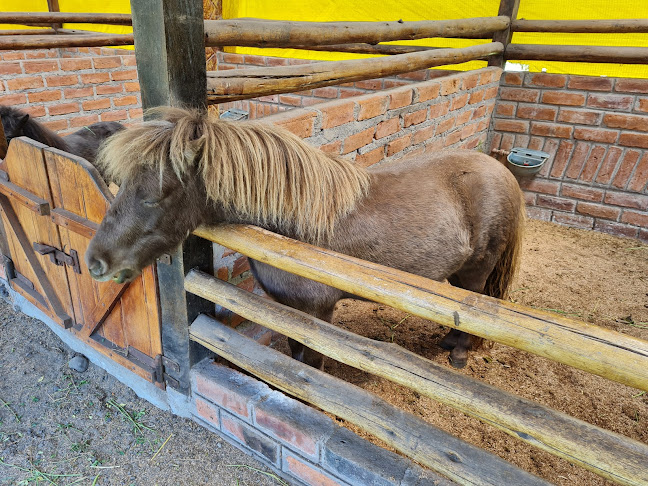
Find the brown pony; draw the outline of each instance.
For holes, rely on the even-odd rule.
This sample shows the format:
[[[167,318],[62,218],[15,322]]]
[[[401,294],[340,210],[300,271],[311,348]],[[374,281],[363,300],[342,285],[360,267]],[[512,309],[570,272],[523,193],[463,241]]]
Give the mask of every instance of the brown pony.
[[[524,214],[523,200],[516,180],[502,164],[478,151],[456,150],[423,155],[406,163],[388,164],[367,170],[311,147],[286,130],[260,123],[213,120],[196,112],[168,108],[155,110],[158,118],[116,134],[101,150],[99,160],[108,176],[121,179],[122,186],[86,253],[86,263],[95,280],[130,281],[159,256],[175,247],[200,224],[247,223],[353,256],[437,280],[448,279],[453,285],[505,299],[517,264]],[[354,295],[283,271],[256,261],[249,261],[255,277],[267,293],[280,302],[330,322],[336,301]],[[465,366],[472,337],[454,329],[441,341],[455,367]],[[322,355],[291,341],[292,356],[316,367],[322,367]]]

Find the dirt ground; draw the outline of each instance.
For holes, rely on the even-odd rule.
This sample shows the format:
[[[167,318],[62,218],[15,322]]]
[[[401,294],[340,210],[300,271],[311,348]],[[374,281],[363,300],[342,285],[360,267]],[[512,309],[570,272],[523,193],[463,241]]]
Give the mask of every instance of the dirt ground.
[[[589,231],[572,229],[541,221],[529,221],[525,238],[521,269],[512,295],[514,301],[540,309],[549,310],[637,337],[648,340],[648,246],[635,240],[619,238]],[[496,343],[492,348],[473,352],[463,373],[512,393],[538,402],[598,426],[648,444],[648,395],[638,390]],[[484,448],[529,471],[559,485],[597,485],[612,484],[587,471],[528,445],[463,414],[386,380],[329,360],[325,367],[327,371],[374,393],[464,440]],[[333,322],[353,332],[382,341],[391,341],[438,363],[448,365],[448,354],[436,345],[447,332],[439,326],[377,304],[343,300],[338,305]],[[354,426],[346,425],[362,435]]]
[[[36,484],[183,485],[268,485],[283,484],[263,466],[193,422],[159,411],[93,364],[83,375],[70,370],[67,365],[72,353],[44,324],[16,313],[6,302],[0,304],[0,485]],[[512,296],[517,302],[574,317],[648,340],[648,247],[637,242],[530,220],[525,240],[521,273]],[[497,344],[493,348],[474,352],[463,372],[508,391],[539,402],[596,425],[648,443],[648,396],[636,390]],[[459,437],[484,448],[558,485],[601,485],[609,483],[584,470],[530,446],[447,407],[387,381],[328,360],[326,370],[379,395]],[[446,366],[448,354],[436,345],[446,331],[439,326],[370,302],[342,301],[333,319],[338,325],[371,338],[393,342]]]
[[[143,486],[190,485],[248,486],[287,485],[257,461],[192,421],[161,411],[144,400],[103,370],[91,364],[87,371],[80,373],[67,368],[73,352],[41,322],[16,312],[9,304],[0,298],[0,485],[30,485],[34,484]]]

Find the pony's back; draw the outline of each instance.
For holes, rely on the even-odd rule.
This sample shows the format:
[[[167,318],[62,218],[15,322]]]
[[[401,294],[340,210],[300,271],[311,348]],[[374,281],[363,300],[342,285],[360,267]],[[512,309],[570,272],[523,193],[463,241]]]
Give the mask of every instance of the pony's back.
[[[54,132],[31,118],[29,114],[16,108],[4,105],[0,105],[0,115],[5,133],[5,136],[8,142],[15,137],[26,136],[49,146],[68,151],[68,147],[64,140]]]

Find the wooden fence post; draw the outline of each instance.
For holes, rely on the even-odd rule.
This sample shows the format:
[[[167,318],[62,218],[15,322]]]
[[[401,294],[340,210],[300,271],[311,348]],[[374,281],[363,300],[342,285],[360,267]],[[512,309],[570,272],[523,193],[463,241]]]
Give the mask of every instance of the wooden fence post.
[[[512,29],[512,22],[516,19],[519,7],[520,0],[501,0],[498,13],[499,16],[506,16],[510,18],[509,26],[505,30],[494,33],[493,42],[501,42],[504,47],[504,51],[497,55],[490,57],[488,61],[488,66],[494,66],[504,68],[505,62],[505,55],[507,47],[511,40],[513,32]]]
[[[132,0],[131,4],[135,41],[138,74],[141,87],[142,104],[144,109],[164,105],[190,107],[206,110],[206,77],[203,8],[202,0]],[[202,312],[213,312],[213,304],[208,301],[188,295],[184,290],[184,276],[192,268],[202,268],[213,275],[212,242],[192,236],[171,254],[170,262],[158,262],[157,267],[161,314],[163,356],[179,364],[179,370],[166,365],[165,372],[177,381],[167,379],[167,383],[186,395],[190,392],[189,374],[190,366],[207,354],[205,349],[190,342],[188,326]]]

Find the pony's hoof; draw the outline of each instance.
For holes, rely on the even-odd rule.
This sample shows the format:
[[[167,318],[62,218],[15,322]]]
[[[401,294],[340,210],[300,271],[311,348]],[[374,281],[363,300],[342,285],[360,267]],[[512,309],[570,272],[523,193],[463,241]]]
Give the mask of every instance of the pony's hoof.
[[[449,361],[452,367],[459,369],[463,368],[465,367],[467,363],[467,359],[454,359],[451,357],[449,357]]]
[[[445,350],[451,350],[455,348],[458,342],[458,337],[457,333],[451,330],[439,343],[440,347]]]
[[[466,366],[468,357],[468,352],[465,348],[455,347],[450,354],[449,357],[450,364],[455,368],[463,368]]]

